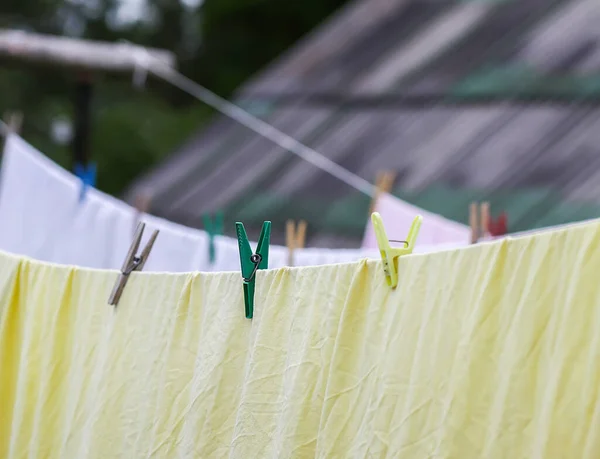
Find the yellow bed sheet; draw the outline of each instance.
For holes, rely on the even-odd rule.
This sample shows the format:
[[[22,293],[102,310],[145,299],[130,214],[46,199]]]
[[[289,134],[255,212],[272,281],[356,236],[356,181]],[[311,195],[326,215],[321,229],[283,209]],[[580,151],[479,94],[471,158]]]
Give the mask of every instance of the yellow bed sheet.
[[[117,309],[106,303],[117,273],[45,264],[0,254],[0,457],[5,458],[331,458],[562,458],[600,458],[600,224],[592,223],[559,231],[439,253],[403,257],[400,263],[400,285],[394,292],[385,285],[380,261],[258,272],[255,320],[245,320],[240,273],[186,274],[133,273]]]

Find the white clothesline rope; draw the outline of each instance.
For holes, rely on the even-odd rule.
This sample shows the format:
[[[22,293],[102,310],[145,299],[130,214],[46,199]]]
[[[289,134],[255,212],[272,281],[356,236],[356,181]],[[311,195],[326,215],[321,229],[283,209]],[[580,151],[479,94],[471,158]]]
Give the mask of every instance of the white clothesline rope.
[[[140,72],[136,72],[137,80],[145,73],[151,72],[176,87],[203,102],[262,136],[270,140],[284,149],[293,153],[322,170],[344,182],[353,188],[371,197],[375,196],[377,188],[366,180],[344,168],[313,149],[305,145],[274,127],[224,99],[173,69],[165,65],[149,66],[150,55],[145,53],[138,58]],[[11,128],[0,118],[0,136],[7,136]]]
[[[342,167],[311,148],[305,145],[286,134],[235,105],[169,67],[165,66],[158,66],[150,68],[148,64],[149,55],[145,53],[138,59],[141,72],[136,72],[135,79],[137,84],[144,73],[151,72],[176,87],[203,102],[262,136],[270,140],[284,149],[293,153],[301,158],[342,181],[357,190],[371,197],[375,196],[377,188],[366,180]],[[5,137],[10,131],[10,127],[0,118],[0,136]]]
[[[288,151],[292,152],[301,158],[335,177],[368,196],[373,197],[376,193],[376,187],[368,181],[344,168],[315,150],[305,145],[271,125],[254,116],[183,75],[170,67],[157,65],[150,68],[146,67],[146,71],[150,72],[236,121]],[[140,67],[148,61],[140,58]]]

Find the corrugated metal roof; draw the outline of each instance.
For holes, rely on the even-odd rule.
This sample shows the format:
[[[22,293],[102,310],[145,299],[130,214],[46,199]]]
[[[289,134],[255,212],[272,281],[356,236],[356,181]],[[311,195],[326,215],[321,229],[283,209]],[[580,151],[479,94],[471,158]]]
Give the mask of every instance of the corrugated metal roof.
[[[511,229],[522,230],[597,215],[600,192],[600,120],[598,107],[579,105],[576,83],[572,103],[521,106],[497,102],[479,106],[460,106],[442,103],[421,108],[402,104],[357,106],[344,99],[318,106],[307,102],[311,94],[328,91],[348,96],[435,93],[458,97],[474,74],[480,75],[478,82],[507,81],[523,68],[535,75],[595,75],[600,82],[600,7],[595,0],[523,0],[501,3],[478,3],[396,2],[375,20],[358,26],[346,43],[329,43],[320,53],[318,36],[329,37],[323,30],[294,52],[285,57],[285,61],[240,91],[239,102],[269,123],[371,182],[382,169],[398,171],[397,185],[408,201],[457,220],[466,221],[468,201],[490,199],[494,208],[507,208]],[[362,235],[369,201],[341,182],[233,121],[218,118],[153,172],[134,183],[128,196],[147,188],[154,191],[153,213],[193,226],[198,225],[202,212],[226,209],[229,218],[255,224],[270,218],[282,230],[285,218],[308,218],[312,245],[356,245]],[[360,1],[332,20],[331,29],[342,30],[336,21],[346,21]],[[289,100],[282,96],[300,91],[300,96]],[[429,46],[445,36],[445,46]],[[311,59],[307,47],[314,47],[315,57]],[[260,84],[276,79],[279,84]],[[535,78],[527,90],[535,89]],[[282,235],[274,232],[276,242]]]

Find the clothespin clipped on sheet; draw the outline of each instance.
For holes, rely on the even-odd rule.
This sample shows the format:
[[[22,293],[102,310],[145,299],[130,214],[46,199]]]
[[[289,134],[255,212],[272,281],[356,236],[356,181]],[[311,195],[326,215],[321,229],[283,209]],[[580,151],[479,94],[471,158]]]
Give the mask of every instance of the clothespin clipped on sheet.
[[[383,262],[386,281],[389,286],[393,289],[398,285],[398,258],[404,255],[408,255],[412,253],[419,233],[422,222],[422,216],[418,215],[413,220],[406,241],[396,241],[388,239],[381,216],[378,212],[373,212],[371,218],[377,242]],[[389,242],[400,242],[404,243],[404,247],[400,248],[392,248]]]
[[[95,163],[90,163],[86,166],[80,163],[76,163],[74,168],[74,172],[77,177],[82,181],[81,185],[80,194],[79,198],[80,202],[84,200],[88,187],[95,187],[96,185],[97,168]]]
[[[296,229],[296,223],[292,220],[288,220],[286,223],[286,243],[288,250],[288,266],[294,266],[294,253],[296,249],[303,248],[305,244],[306,232],[307,224],[305,220],[300,220],[297,227],[297,232]]]
[[[375,186],[376,190],[370,205],[369,215],[375,211],[378,198],[382,194],[391,192],[397,174],[395,171],[387,170],[378,173]]]
[[[216,256],[215,237],[224,233],[223,212],[217,212],[215,215],[214,222],[211,218],[209,214],[203,214],[203,220],[204,228],[208,235],[209,241],[209,260],[212,265],[216,261]]]
[[[489,214],[489,203],[487,202],[480,203],[476,202],[471,202],[469,210],[469,222],[471,230],[471,244],[475,244],[482,238],[486,236],[487,232],[487,225]]]
[[[478,209],[478,203],[472,202],[469,208],[469,222],[471,233],[471,237],[470,241],[472,245],[478,242],[479,236],[479,232]]]
[[[268,260],[271,229],[271,221],[264,221],[257,245],[256,252],[252,252],[244,226],[242,222],[236,222],[236,231],[240,254],[241,270],[243,281],[243,285],[245,308],[245,316],[249,319],[253,319],[255,284],[255,276],[258,269],[268,269]]]
[[[507,215],[504,211],[494,220],[490,215],[488,220],[487,229],[490,236],[502,236],[508,233],[507,220]]]
[[[507,233],[507,216],[505,212],[502,212],[496,221],[491,217],[490,206],[489,202],[484,202],[480,203],[474,202],[470,204],[469,217],[471,232],[471,243],[473,244],[488,236],[500,236]]]
[[[142,271],[147,259],[159,233],[159,230],[154,230],[148,241],[139,256],[137,254],[141,241],[145,227],[145,223],[139,223],[129,250],[122,266],[120,275],[112,291],[108,301],[109,305],[117,306],[130,274],[134,271]]]

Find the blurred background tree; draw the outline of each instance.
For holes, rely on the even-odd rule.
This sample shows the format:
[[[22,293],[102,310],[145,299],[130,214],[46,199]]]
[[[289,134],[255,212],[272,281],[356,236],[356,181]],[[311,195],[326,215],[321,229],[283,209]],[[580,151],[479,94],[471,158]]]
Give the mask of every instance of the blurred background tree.
[[[283,2],[276,0],[110,0],[2,0],[0,7],[0,27],[107,41],[127,40],[141,45],[168,49],[176,53],[180,71],[222,96],[229,96],[235,88],[268,63],[343,4],[346,0],[305,0],[301,2]],[[212,114],[208,108],[167,84],[149,80],[142,91],[134,91],[130,79],[98,74],[94,93],[91,156],[98,165],[98,188],[116,195],[137,175],[170,153],[194,131],[200,128]],[[22,133],[28,141],[65,167],[70,167],[69,126],[72,120],[75,75],[63,70],[49,70],[2,62],[0,66],[0,113],[10,110],[21,110],[24,114]]]

